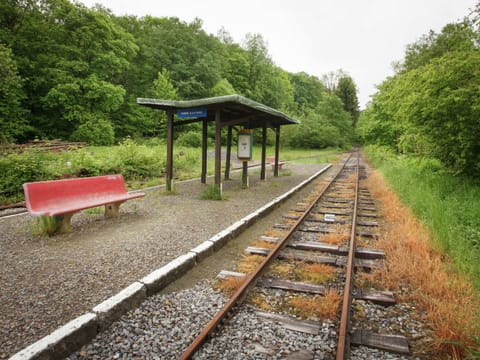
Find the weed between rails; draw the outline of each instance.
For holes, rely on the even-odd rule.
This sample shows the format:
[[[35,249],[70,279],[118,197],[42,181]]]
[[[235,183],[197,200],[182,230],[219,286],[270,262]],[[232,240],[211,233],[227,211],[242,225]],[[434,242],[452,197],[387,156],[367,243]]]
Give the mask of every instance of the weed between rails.
[[[292,312],[304,319],[309,319],[313,318],[322,319],[334,319],[338,311],[341,298],[340,294],[338,292],[331,290],[324,296],[311,296],[299,295],[294,297],[290,300],[290,304],[292,307]]]
[[[401,295],[403,301],[410,301],[416,304],[417,308],[426,312],[426,316],[433,331],[435,337],[431,346],[435,353],[449,355],[456,359],[479,350],[480,318],[480,307],[479,300],[475,296],[472,286],[465,278],[448,266],[448,259],[432,247],[429,233],[412,214],[410,210],[400,202],[396,195],[386,187],[384,180],[379,172],[373,172],[365,182],[374,197],[380,201],[383,215],[388,226],[386,231],[380,237],[376,246],[385,250],[388,255],[385,262],[389,271],[377,270],[370,274],[364,274],[362,281],[379,284],[380,287],[396,291]]]

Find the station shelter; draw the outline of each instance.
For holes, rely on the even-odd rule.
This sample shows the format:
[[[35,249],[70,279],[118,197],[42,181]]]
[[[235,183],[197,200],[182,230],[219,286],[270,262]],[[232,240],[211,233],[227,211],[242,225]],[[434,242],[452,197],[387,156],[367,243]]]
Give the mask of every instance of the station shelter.
[[[214,158],[215,164],[215,184],[222,189],[221,168],[221,139],[222,129],[227,128],[227,135],[225,173],[225,179],[229,179],[230,173],[232,136],[232,130],[236,131],[240,143],[237,154],[238,159],[243,161],[243,178],[246,179],[247,167],[247,162],[251,156],[252,139],[251,135],[252,129],[262,129],[262,146],[260,179],[265,180],[267,128],[272,129],[275,133],[275,153],[274,176],[278,176],[279,160],[280,129],[282,125],[298,124],[298,121],[277,110],[239,95],[228,95],[216,97],[192,100],[167,100],[143,98],[136,99],[139,105],[165,111],[167,115],[167,147],[166,184],[167,190],[172,190],[173,172],[173,161],[174,129],[180,126],[198,122],[202,122],[202,161],[201,182],[206,184],[207,170],[207,132],[209,123],[213,123],[215,127],[215,154]]]

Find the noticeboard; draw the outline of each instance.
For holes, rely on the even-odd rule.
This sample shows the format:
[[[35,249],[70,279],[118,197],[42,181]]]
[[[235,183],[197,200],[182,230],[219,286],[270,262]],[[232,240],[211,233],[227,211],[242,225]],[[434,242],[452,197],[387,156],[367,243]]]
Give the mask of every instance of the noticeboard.
[[[253,138],[253,131],[250,129],[245,129],[238,132],[237,145],[237,159],[245,161],[251,160],[252,156]]]

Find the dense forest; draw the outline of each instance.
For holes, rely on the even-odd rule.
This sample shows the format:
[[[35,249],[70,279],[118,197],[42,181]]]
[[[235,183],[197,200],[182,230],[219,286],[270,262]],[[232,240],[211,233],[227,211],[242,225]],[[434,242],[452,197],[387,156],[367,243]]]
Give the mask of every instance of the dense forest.
[[[167,99],[192,99],[236,93],[278,109],[302,121],[302,125],[287,130],[283,139],[291,146],[322,148],[330,146],[348,146],[353,142],[354,127],[359,115],[355,82],[345,71],[328,72],[324,79],[334,80],[326,86],[324,81],[305,73],[290,73],[277,66],[269,55],[266,41],[258,34],[247,34],[242,44],[235,43],[224,28],[216,36],[208,34],[203,30],[201,20],[185,23],[176,18],[116,16],[100,5],[90,9],[80,3],[67,0],[0,0],[0,123],[0,143],[23,142],[36,138],[54,138],[83,141],[97,145],[110,145],[128,136],[137,139],[164,135],[165,119],[160,112],[138,106],[135,99],[139,97],[151,97]],[[194,124],[180,131],[196,131]]]
[[[395,65],[395,74],[381,83],[366,110],[362,112],[358,124],[358,133],[367,144],[374,144],[388,147],[399,153],[437,160],[440,165],[456,173],[476,176],[480,175],[480,5],[478,2],[474,10],[463,20],[445,25],[439,33],[431,31],[412,44],[408,45],[403,60]]]

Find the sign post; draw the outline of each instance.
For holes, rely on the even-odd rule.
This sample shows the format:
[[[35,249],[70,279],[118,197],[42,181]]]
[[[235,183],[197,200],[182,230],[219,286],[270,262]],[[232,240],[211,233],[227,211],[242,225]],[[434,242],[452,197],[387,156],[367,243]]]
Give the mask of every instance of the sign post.
[[[249,129],[243,129],[238,132],[237,145],[237,158],[243,161],[242,172],[242,188],[248,188],[248,161],[252,159],[253,139],[253,130]]]

